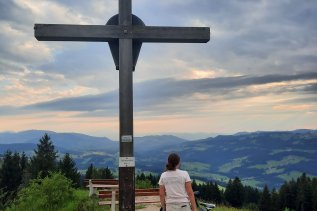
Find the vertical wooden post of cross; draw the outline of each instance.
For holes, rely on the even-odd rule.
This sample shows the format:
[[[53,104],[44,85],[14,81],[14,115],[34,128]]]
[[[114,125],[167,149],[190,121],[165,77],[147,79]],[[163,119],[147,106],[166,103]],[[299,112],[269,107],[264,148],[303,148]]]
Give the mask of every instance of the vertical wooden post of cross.
[[[122,162],[119,166],[119,210],[122,211],[128,210],[130,211],[135,210],[135,181],[134,183],[135,175],[135,168],[133,165],[134,161],[133,142],[133,74],[133,56],[132,51],[133,47],[131,38],[119,38],[119,90],[120,112],[120,155],[119,162]],[[131,33],[132,23],[132,4],[131,0],[119,0],[119,25],[123,27],[123,33],[127,34]],[[131,158],[132,165],[123,166],[122,159],[128,159]]]

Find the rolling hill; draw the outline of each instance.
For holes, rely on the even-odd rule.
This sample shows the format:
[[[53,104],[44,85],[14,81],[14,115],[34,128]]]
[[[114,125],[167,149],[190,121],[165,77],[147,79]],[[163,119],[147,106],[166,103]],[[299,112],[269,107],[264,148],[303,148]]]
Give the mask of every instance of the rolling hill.
[[[288,132],[266,132],[244,133],[234,135],[220,136],[199,141],[182,143],[176,146],[172,149],[166,148],[160,153],[148,152],[143,154],[139,159],[141,164],[140,168],[145,169],[147,168],[159,171],[159,166],[163,165],[167,156],[170,151],[176,151],[182,156],[182,167],[190,171],[191,175],[206,180],[215,180],[221,183],[226,182],[231,178],[238,176],[242,179],[244,183],[254,186],[263,187],[265,183],[272,187],[278,187],[286,180],[298,177],[302,172],[306,172],[308,175],[317,176],[317,131],[311,130],[299,130]]]
[[[191,176],[205,181],[210,180],[216,181],[219,183],[225,183],[231,178],[238,176],[246,184],[258,187],[263,187],[265,183],[272,187],[278,187],[286,180],[298,177],[302,172],[306,172],[310,176],[317,176],[317,130],[296,130],[294,131],[282,131],[268,132],[262,131],[250,133],[243,132],[232,135],[222,135],[201,140],[194,141],[190,141],[173,136],[155,136],[135,137],[135,147],[136,166],[137,170],[161,173],[164,169],[167,155],[171,152],[177,152],[181,155],[182,163],[182,168],[188,170]],[[112,141],[106,138],[94,137],[76,133],[57,133],[49,131],[48,133],[57,149],[62,154],[69,152],[75,160],[79,169],[86,169],[91,162],[96,166],[103,167],[107,166],[117,170],[118,162],[118,142]],[[33,130],[19,133],[0,133],[0,153],[2,153],[7,149],[19,151],[30,151],[46,131],[37,131]]]
[[[97,150],[104,149],[112,152],[117,151],[118,147],[117,143],[105,137],[95,137],[77,133],[57,133],[52,131],[34,130],[25,131],[14,133],[16,132],[10,132],[0,133],[0,144],[24,143],[31,143],[36,144],[42,136],[46,133],[50,136],[55,146],[69,150],[79,151],[86,150]]]

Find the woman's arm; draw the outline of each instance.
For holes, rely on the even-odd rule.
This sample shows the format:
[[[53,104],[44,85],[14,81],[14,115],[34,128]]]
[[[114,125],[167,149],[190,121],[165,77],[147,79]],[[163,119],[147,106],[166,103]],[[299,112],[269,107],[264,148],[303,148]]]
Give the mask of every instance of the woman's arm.
[[[165,197],[166,196],[165,187],[164,185],[160,185],[159,194],[160,194],[160,198],[161,206],[163,209],[164,210],[166,210]]]
[[[192,211],[196,211],[197,208],[196,207],[195,199],[193,189],[192,191],[192,186],[191,182],[186,182],[185,184],[185,188],[187,193],[189,197],[190,202],[192,207]]]

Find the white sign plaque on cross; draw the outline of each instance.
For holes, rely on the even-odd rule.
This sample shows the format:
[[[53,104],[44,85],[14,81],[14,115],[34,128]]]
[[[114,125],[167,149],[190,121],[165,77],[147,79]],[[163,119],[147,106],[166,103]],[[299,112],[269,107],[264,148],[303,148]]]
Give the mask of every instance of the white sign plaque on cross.
[[[119,69],[119,85],[120,133],[119,131],[120,143],[119,145],[120,151],[119,157],[134,157],[133,144],[133,98],[132,75],[136,61],[132,60],[137,59],[137,55],[133,55],[136,42],[141,44],[145,42],[174,43],[205,43],[209,41],[210,37],[210,27],[171,27],[149,26],[137,24],[133,24],[132,5],[131,0],[119,0],[119,7],[118,24],[96,25],[80,25],[58,24],[35,24],[34,29],[34,34],[37,40],[42,41],[77,41],[100,42],[109,42],[110,47],[110,43],[118,43],[117,49],[114,49],[117,54],[111,49],[114,59],[118,61],[117,69]],[[135,167],[128,162],[129,165],[122,165],[119,169],[119,211],[128,210],[130,211],[135,210]],[[129,141],[126,140],[129,136]]]

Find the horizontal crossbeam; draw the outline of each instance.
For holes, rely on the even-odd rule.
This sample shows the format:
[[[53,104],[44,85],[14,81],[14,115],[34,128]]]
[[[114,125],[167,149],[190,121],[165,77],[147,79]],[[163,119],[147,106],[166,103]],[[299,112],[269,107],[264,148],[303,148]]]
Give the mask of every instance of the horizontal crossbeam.
[[[130,26],[130,27],[115,25],[78,25],[56,24],[35,24],[34,29],[36,39],[40,41],[80,41],[103,42],[108,42],[117,39],[135,39],[142,42],[155,42],[178,43],[205,43],[209,41],[210,37],[210,31],[209,27],[168,27],[146,26]]]
[[[207,43],[210,39],[210,29],[207,27],[169,27],[149,26],[132,26],[132,38],[139,40],[143,42],[155,42],[176,43]]]
[[[118,26],[114,26],[92,25],[79,25],[57,24],[35,24],[34,29],[34,35],[38,41],[80,41],[103,42],[108,42],[118,38],[118,34],[121,33],[121,28]]]

